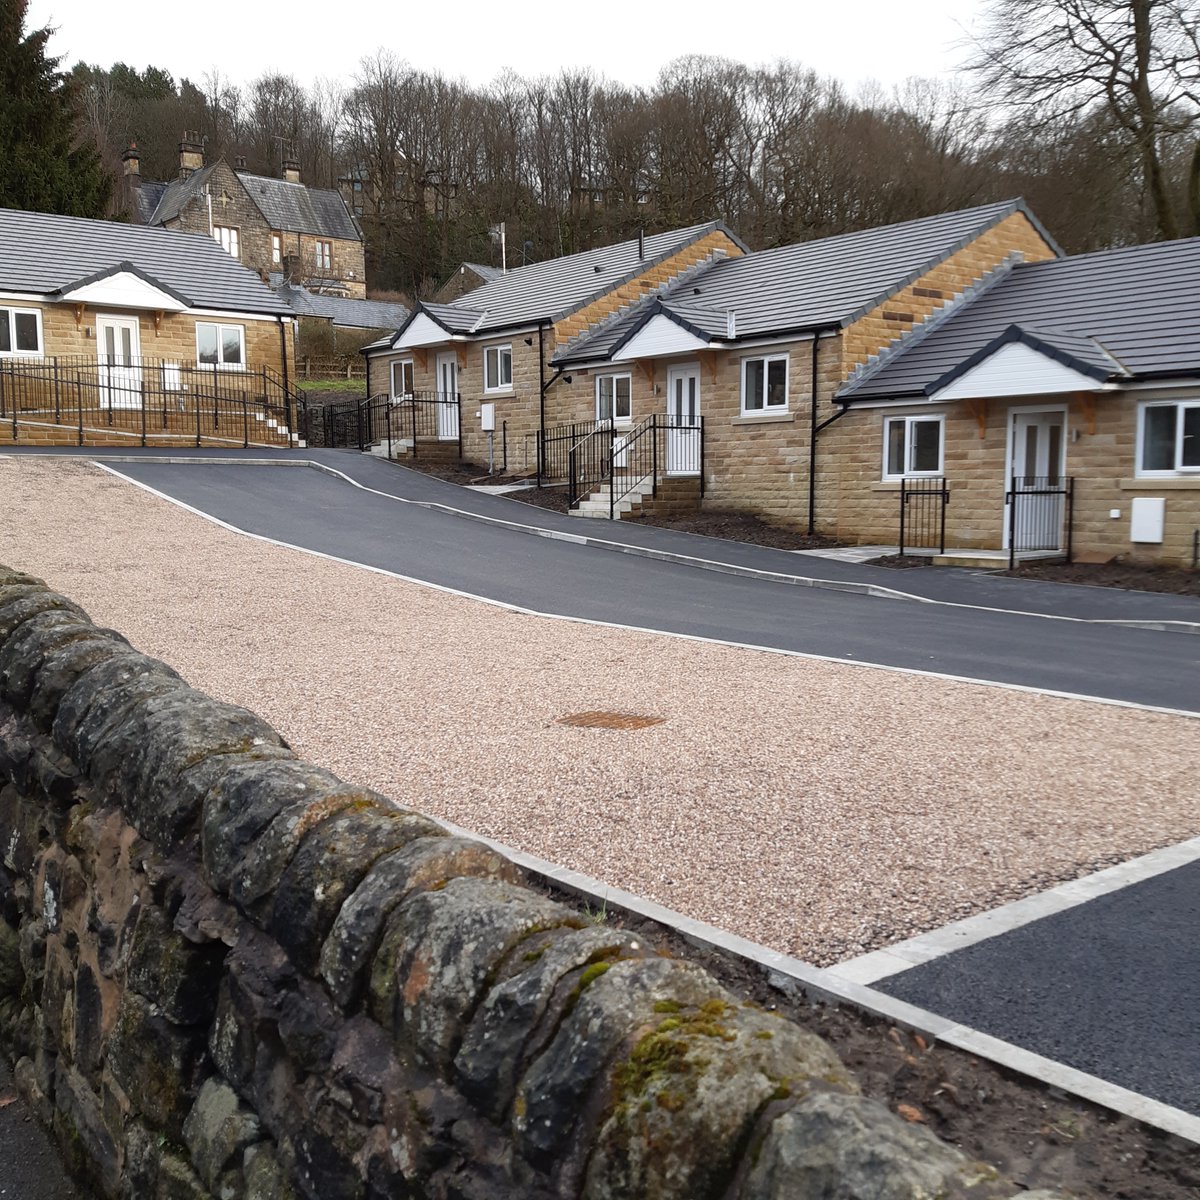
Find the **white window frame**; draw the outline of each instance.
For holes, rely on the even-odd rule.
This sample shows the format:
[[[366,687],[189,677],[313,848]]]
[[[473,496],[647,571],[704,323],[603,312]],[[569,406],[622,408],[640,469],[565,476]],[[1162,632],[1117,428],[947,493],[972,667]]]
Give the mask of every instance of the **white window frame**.
[[[282,238],[280,234],[271,234],[272,254],[272,261],[273,265],[282,265]]]
[[[883,422],[882,477],[883,481],[899,481],[904,479],[935,478],[944,475],[945,447],[945,415],[924,413],[886,417]],[[938,464],[935,470],[918,471],[911,468],[912,449],[913,445],[911,429],[912,425],[920,422],[932,422],[938,424]],[[904,469],[899,473],[889,472],[890,427],[895,423],[903,423],[905,428],[904,437]]]
[[[0,350],[0,358],[40,358],[45,356],[45,347],[42,311],[38,309],[18,307],[0,301],[0,311],[8,314],[7,319],[10,350]],[[36,351],[18,349],[16,345],[16,315],[34,315],[36,323],[38,347]]]
[[[214,239],[233,257],[240,260],[240,235],[238,227],[219,225],[213,225],[212,230]]]
[[[485,347],[483,351],[483,378],[485,394],[507,393],[513,390],[512,377],[513,356],[511,344],[500,345]],[[489,374],[489,361],[495,355],[497,383],[493,386],[488,384]],[[507,380],[505,379],[504,370],[505,356],[507,356]]]
[[[786,353],[754,355],[743,358],[741,362],[740,385],[740,411],[742,416],[774,415],[789,412],[790,380],[790,355]],[[750,363],[763,363],[763,391],[760,398],[762,403],[757,407],[747,407],[747,376]],[[768,403],[769,389],[770,363],[780,361],[784,363],[784,384],[782,405]]]
[[[1134,473],[1138,478],[1194,478],[1200,475],[1200,465],[1182,465],[1184,412],[1188,410],[1200,408],[1200,398],[1182,398],[1169,400],[1143,402],[1138,407]],[[1142,465],[1145,445],[1145,415],[1150,408],[1176,407],[1176,422],[1174,452],[1174,467],[1167,469],[1144,469]]]
[[[247,370],[245,329],[244,325],[220,322],[197,322],[195,327],[196,341],[196,362],[198,367],[205,368],[217,367],[223,370],[242,371]],[[218,360],[216,364],[202,362],[199,340],[201,329],[209,328],[217,330],[217,348]],[[236,363],[223,361],[224,345],[224,333],[228,330],[237,330],[239,340],[241,361]]]
[[[391,399],[396,400],[415,395],[415,364],[412,358],[392,360],[389,366],[389,384]],[[397,392],[396,387],[396,370],[398,368],[407,368],[413,386],[411,390]]]
[[[315,243],[315,252],[316,270],[332,270],[332,241],[319,239]]]
[[[606,383],[611,384],[612,422],[614,426],[631,426],[633,422],[632,415],[632,373],[628,372],[598,374],[595,379],[595,404],[596,420],[600,422],[608,420],[601,413],[601,396],[602,386]],[[623,379],[629,382],[629,413],[623,416],[616,413],[616,382]]]

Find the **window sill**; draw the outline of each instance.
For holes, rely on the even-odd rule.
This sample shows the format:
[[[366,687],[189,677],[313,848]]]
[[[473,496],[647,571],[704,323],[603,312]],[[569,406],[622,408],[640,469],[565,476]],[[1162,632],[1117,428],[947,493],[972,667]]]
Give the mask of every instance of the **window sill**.
[[[776,423],[794,423],[796,419],[796,413],[784,412],[769,412],[749,414],[744,413],[730,419],[732,425],[750,425]]]
[[[1193,476],[1180,475],[1157,477],[1143,477],[1120,480],[1118,484],[1120,490],[1131,491],[1200,490],[1200,472]]]
[[[484,389],[483,394],[484,397],[502,396],[512,396],[515,392],[511,385],[503,388],[493,389]]]

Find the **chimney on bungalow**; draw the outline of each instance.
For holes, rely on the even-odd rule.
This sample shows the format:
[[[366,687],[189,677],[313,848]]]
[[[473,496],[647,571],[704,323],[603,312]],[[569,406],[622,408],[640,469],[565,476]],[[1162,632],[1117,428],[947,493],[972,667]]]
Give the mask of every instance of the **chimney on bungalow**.
[[[134,187],[140,186],[140,157],[135,140],[124,153],[122,157],[125,179],[129,186]]]
[[[293,153],[289,152],[287,157],[285,157],[282,164],[284,180],[290,183],[298,184],[301,182],[299,162]]]
[[[198,131],[184,131],[179,147],[180,158],[179,175],[180,180],[186,179],[194,172],[200,170],[204,167],[204,152],[203,141]]]

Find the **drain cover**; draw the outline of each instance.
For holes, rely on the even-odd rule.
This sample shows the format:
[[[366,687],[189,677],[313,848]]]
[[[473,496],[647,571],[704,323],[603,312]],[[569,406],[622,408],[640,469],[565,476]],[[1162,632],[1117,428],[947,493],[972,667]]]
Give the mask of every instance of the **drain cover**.
[[[557,719],[557,723],[573,727],[602,729],[629,730],[646,728],[665,722],[665,718],[627,713],[599,711],[590,711],[563,716]]]

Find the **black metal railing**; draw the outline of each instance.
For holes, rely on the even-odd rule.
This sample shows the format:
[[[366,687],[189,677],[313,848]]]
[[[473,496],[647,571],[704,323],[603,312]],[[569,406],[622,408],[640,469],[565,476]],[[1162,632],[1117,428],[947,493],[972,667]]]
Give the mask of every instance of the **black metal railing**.
[[[458,458],[462,458],[461,396],[457,393],[420,392],[402,397],[379,394],[365,399],[312,406],[308,411],[307,430],[311,444],[334,448],[357,448],[363,451],[376,444],[387,446],[389,459],[405,453],[412,457],[419,457],[421,441],[455,442],[457,446]]]
[[[940,553],[945,553],[946,511],[951,497],[943,476],[914,479],[902,479],[900,489],[899,538],[898,553],[902,556],[912,549],[935,549]]]
[[[238,444],[290,445],[304,399],[270,368],[248,369],[147,358],[116,362],[81,356],[58,356],[0,361],[0,420],[11,421],[12,438],[19,441],[23,425],[38,424],[72,427],[81,446],[89,433],[108,432],[147,444],[149,439],[163,437]]]
[[[1013,476],[1005,499],[1008,515],[1009,570],[1014,569],[1019,554],[1037,552],[1063,552],[1068,563],[1072,560],[1073,520],[1075,481],[1073,477]]]
[[[576,508],[588,497],[597,495],[607,503],[609,519],[614,519],[622,500],[636,490],[643,495],[657,495],[662,478],[669,475],[698,476],[701,496],[703,492],[703,419],[698,417],[690,421],[668,414],[652,414],[631,428],[622,429],[609,422],[600,423],[582,436],[569,448],[567,467],[568,508]]]
[[[531,441],[534,446],[535,465],[540,483],[560,483],[567,480],[569,472],[570,449],[590,434],[609,427],[607,422],[593,421],[579,421],[560,424],[526,435],[525,452],[525,464],[529,466]]]

